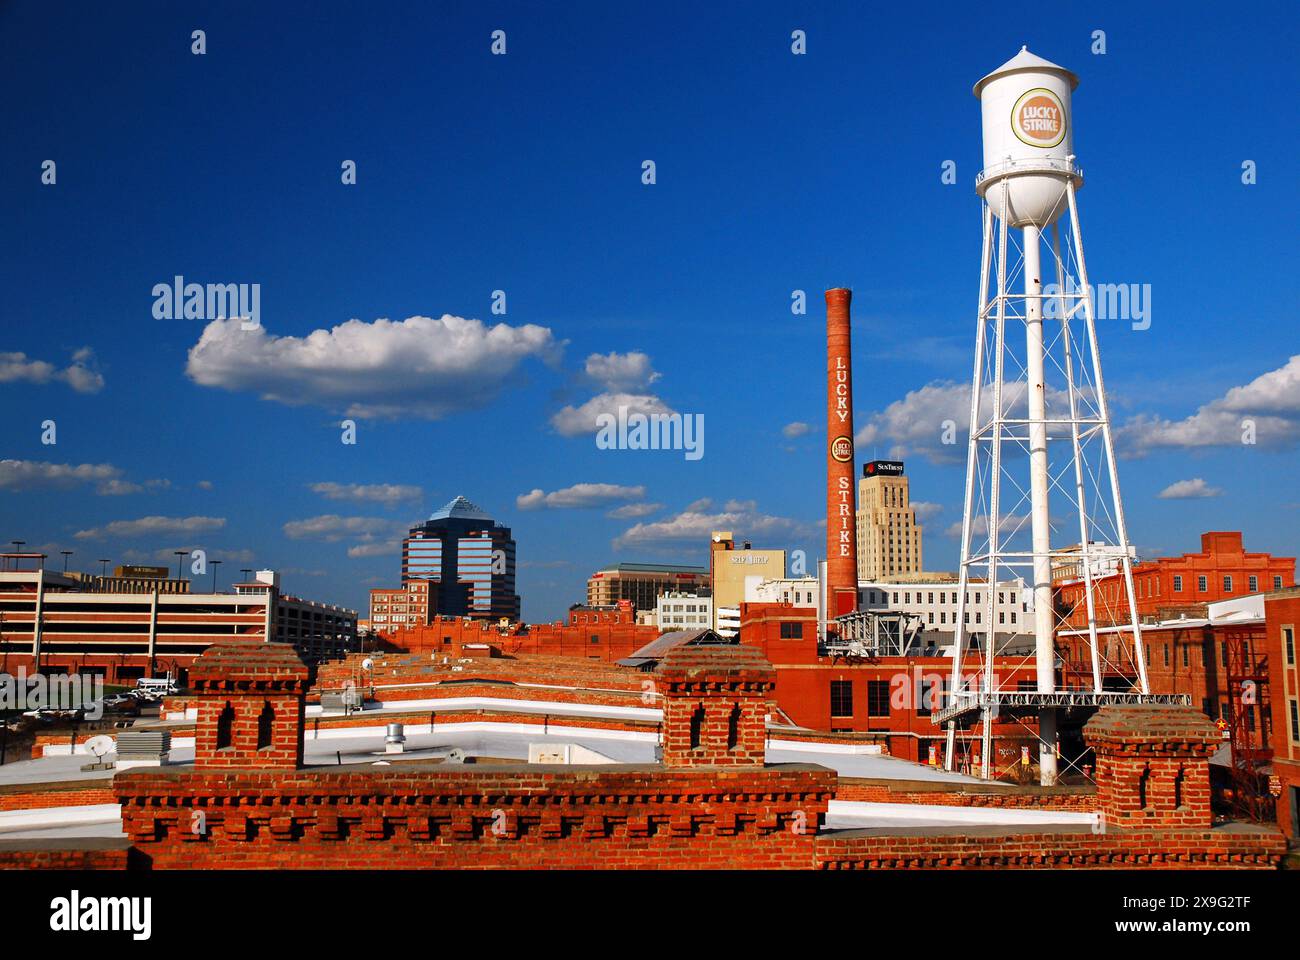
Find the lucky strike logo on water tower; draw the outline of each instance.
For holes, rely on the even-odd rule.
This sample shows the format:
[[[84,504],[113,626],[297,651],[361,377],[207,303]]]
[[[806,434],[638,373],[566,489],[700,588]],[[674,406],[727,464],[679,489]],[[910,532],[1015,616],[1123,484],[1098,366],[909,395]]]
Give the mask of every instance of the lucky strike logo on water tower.
[[[1036,88],[1026,92],[1016,102],[1011,113],[1011,125],[1018,139],[1031,146],[1049,148],[1060,144],[1065,134],[1065,111],[1059,98],[1051,91],[1044,88]]]

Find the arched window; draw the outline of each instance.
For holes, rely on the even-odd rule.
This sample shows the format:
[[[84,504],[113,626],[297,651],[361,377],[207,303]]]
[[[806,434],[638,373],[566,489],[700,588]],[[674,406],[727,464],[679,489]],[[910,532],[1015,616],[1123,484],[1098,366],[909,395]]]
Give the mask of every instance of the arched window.
[[[230,702],[226,702],[218,717],[216,737],[216,749],[226,749],[232,746],[234,711]]]
[[[1152,771],[1148,765],[1143,770],[1138,780],[1139,800],[1139,808],[1146,809],[1148,805],[1148,785]]]
[[[264,702],[263,708],[258,717],[257,740],[257,750],[272,746],[272,732],[274,717],[274,711],[269,702]]]
[[[690,721],[690,749],[698,748],[701,744],[702,727],[705,715],[704,705],[700,704],[693,712]]]
[[[728,722],[727,749],[734,750],[738,746],[739,740],[739,726],[741,718],[741,708],[739,704],[735,704],[730,712]]]

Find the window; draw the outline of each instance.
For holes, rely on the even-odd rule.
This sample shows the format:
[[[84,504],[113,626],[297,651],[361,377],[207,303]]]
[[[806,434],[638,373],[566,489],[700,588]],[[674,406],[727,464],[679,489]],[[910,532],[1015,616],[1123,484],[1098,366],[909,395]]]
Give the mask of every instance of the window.
[[[802,622],[794,621],[782,621],[780,624],[780,637],[783,639],[801,639],[803,636],[803,626]]]
[[[1010,622],[1013,624],[1017,623],[1017,614],[1014,610],[1010,614]]]
[[[1169,644],[1168,646],[1167,642],[1164,646],[1164,666],[1166,667],[1170,666]]]
[[[883,680],[870,680],[868,684],[868,715],[872,717],[888,717],[890,713],[890,688],[889,681]]]
[[[1285,626],[1282,630],[1286,663],[1289,665],[1294,666],[1296,662],[1295,657],[1294,628]]]
[[[831,717],[853,717],[853,708],[852,682],[847,680],[832,680],[830,684],[831,710]]]
[[[1181,575],[1175,575],[1173,578],[1173,588],[1174,592],[1183,592],[1183,579]]]
[[[1189,667],[1189,649],[1187,645],[1182,646],[1182,662],[1184,667]]]
[[[1223,578],[1223,591],[1226,593],[1231,593],[1233,589],[1233,579],[1231,575],[1225,575]]]
[[[938,692],[936,688],[937,684],[933,681],[928,682],[923,679],[918,678],[918,699],[915,713],[919,716],[928,716],[933,709],[937,709],[939,705],[937,701]]]
[[[1258,591],[1258,577],[1253,575],[1248,578],[1248,591],[1253,593]]]
[[[1228,663],[1228,644],[1226,640],[1221,643],[1221,654],[1223,667],[1226,667]]]
[[[1298,707],[1298,702],[1294,697],[1289,700],[1290,714],[1291,739],[1296,742],[1300,742],[1300,707]]]
[[[593,644],[599,644],[599,634],[592,634],[590,637],[590,642]]]
[[[1005,624],[1006,621],[1005,616],[1005,611],[999,611],[999,624]]]
[[[1273,590],[1281,590],[1283,585],[1283,578],[1280,576],[1273,576]]]
[[[1208,591],[1208,579],[1206,575],[1198,575],[1197,580],[1197,591],[1203,593]]]

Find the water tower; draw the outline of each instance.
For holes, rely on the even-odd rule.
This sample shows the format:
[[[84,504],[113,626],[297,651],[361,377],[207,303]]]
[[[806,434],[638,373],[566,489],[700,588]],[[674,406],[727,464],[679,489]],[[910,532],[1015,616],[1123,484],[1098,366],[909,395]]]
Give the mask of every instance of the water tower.
[[[953,666],[948,695],[934,719],[947,725],[946,767],[973,760],[976,739],[956,734],[980,722],[979,773],[996,776],[990,733],[994,720],[1038,719],[1040,781],[1057,782],[1057,714],[1086,712],[1105,702],[1151,700],[1134,594],[1131,550],[1122,506],[1076,200],[1084,179],[1073,152],[1071,96],[1079,81],[1074,73],[1023,50],[973,87],[982,107],[984,167],[975,181],[982,206],[983,237]],[[1099,598],[1093,581],[1111,573],[1122,574],[1125,596]],[[1053,609],[1053,582],[1074,584],[1079,598],[1072,609]],[[1034,690],[998,673],[1016,663],[1035,666]],[[998,591],[1017,593],[1012,623],[996,603]]]

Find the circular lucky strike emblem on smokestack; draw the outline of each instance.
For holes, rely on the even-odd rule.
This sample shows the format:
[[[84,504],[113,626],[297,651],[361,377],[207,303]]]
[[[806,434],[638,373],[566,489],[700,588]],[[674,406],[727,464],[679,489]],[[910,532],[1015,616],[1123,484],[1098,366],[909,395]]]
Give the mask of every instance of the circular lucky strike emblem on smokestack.
[[[1029,90],[1018,99],[1012,109],[1011,118],[1012,129],[1018,139],[1031,146],[1049,148],[1060,144],[1065,135],[1065,112],[1061,100],[1051,91],[1041,87]]]
[[[839,462],[851,462],[853,458],[853,448],[852,439],[844,435],[833,438],[830,445],[830,452],[832,457]]]

